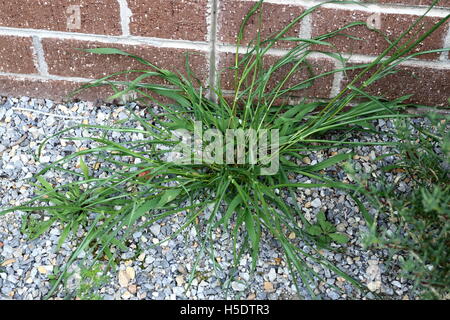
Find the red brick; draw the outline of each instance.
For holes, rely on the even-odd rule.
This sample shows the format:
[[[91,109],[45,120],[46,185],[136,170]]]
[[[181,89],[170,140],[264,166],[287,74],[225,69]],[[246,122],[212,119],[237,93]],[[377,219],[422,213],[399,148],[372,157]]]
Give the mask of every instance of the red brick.
[[[373,95],[381,96],[389,100],[392,100],[410,94],[414,95],[407,101],[409,103],[440,107],[449,106],[450,90],[450,70],[443,70],[424,67],[399,66],[396,73],[387,76],[372,84],[366,91]],[[359,71],[348,71],[342,83],[344,87]]]
[[[275,35],[285,27],[303,12],[304,8],[300,6],[263,3],[262,10],[262,27],[259,29],[259,10],[250,18],[246,26],[243,40],[241,44],[247,44],[252,40],[256,38],[258,30],[260,31],[262,40],[269,38],[271,35]],[[228,44],[235,44],[243,19],[256,2],[253,1],[225,0],[221,2],[219,21],[219,31],[218,38],[220,42]],[[300,28],[300,23],[296,23],[285,36],[294,37],[298,37]],[[276,46],[286,48],[294,46],[293,42],[279,41]]]
[[[32,73],[37,73],[37,71],[34,62],[32,39],[28,37],[4,36],[0,36],[0,72],[21,73],[27,74]]]
[[[330,50],[354,54],[379,55],[390,46],[387,41],[376,31],[370,30],[365,26],[356,26],[342,32],[360,38],[361,40],[350,39],[344,36],[336,36],[327,40],[335,46],[335,48],[330,47],[320,48],[326,50]],[[313,13],[313,37],[336,30],[350,23],[358,21],[366,22],[373,13],[363,11],[351,10],[344,10],[325,8],[320,8]],[[392,41],[402,34],[418,18],[417,16],[394,14],[381,14],[380,18],[381,24],[380,31]],[[413,52],[423,51],[442,48],[444,40],[449,25],[448,22],[439,28],[419,45]],[[411,33],[420,30],[422,34],[441,19],[434,17],[426,17]],[[432,53],[418,56],[418,58],[430,60],[439,58],[440,53]],[[399,44],[402,44],[411,39],[417,39],[417,36],[409,35]]]
[[[111,87],[107,85],[83,90],[72,96],[71,93],[81,87],[84,83],[70,81],[58,80],[50,80],[34,79],[18,77],[0,76],[0,96],[26,96],[36,98],[52,99],[56,102],[68,102],[78,100],[92,101],[101,104],[107,102],[117,104],[122,104],[123,102],[121,98],[110,101],[108,98],[114,94],[114,92]],[[174,103],[174,101],[156,94],[149,92],[145,92],[162,103]],[[150,101],[147,99],[138,101],[140,105],[144,105]]]
[[[0,95],[9,96],[26,96],[36,98],[40,98],[51,99],[57,101],[71,101],[68,96],[71,92],[80,87],[83,83],[55,80],[36,80],[27,78],[0,76]],[[108,86],[101,86],[103,87],[91,88],[82,92],[73,97],[89,101],[101,101],[114,93]]]
[[[201,52],[180,49],[166,48],[159,48],[145,45],[137,46],[132,46],[116,44],[108,44],[88,41],[68,40],[63,40],[51,38],[44,38],[42,42],[46,57],[49,73],[53,75],[72,77],[99,78],[119,71],[135,69],[142,70],[148,70],[148,67],[136,61],[129,57],[118,55],[102,55],[87,53],[76,49],[83,48],[111,47],[135,54],[147,60],[160,68],[168,69],[184,73],[185,67],[185,52],[192,53],[189,58],[191,67],[198,77],[204,81],[206,80],[208,73],[206,54]],[[121,79],[134,79],[136,74],[126,76]]]
[[[0,26],[19,28],[25,28],[76,32],[96,34],[117,35],[121,35],[120,16],[120,10],[118,2],[114,0],[31,0],[22,0],[18,1],[4,0],[0,0]],[[80,29],[69,29],[67,23],[68,19],[72,13],[67,11],[70,5],[80,5],[81,23]]]
[[[207,41],[207,8],[208,0],[189,0],[185,1],[173,0],[128,0],[129,6],[133,14],[131,18],[130,31],[133,35],[172,39],[177,39],[197,41]]]
[[[313,76],[315,76],[334,70],[334,62],[325,58],[311,58],[307,60],[310,68],[311,67],[310,71],[307,70],[306,64],[301,65],[298,71],[295,72],[283,88],[291,87],[304,81]],[[328,75],[315,80],[311,87],[300,90],[290,92],[288,96],[299,97],[329,98],[331,93],[332,84],[334,79],[333,75]],[[219,70],[221,70],[221,78],[222,88],[226,90],[234,90],[234,70],[230,70],[229,67],[234,65],[234,59],[235,55],[230,53],[221,54],[221,58],[219,64]],[[291,63],[282,67],[273,74],[271,79],[268,84],[267,91],[272,89],[283,80],[293,66]],[[280,58],[273,56],[266,56],[264,59],[265,68],[273,64]]]

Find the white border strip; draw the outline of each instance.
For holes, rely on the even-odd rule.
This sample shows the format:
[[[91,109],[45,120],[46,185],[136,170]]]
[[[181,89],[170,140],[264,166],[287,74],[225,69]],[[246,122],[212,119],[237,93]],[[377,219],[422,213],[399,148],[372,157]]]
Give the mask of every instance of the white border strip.
[[[90,41],[114,44],[135,45],[148,45],[161,48],[173,48],[195,50],[206,52],[210,51],[208,42],[178,40],[155,38],[135,36],[119,36],[101,35],[54,31],[41,30],[37,29],[21,29],[6,27],[0,27],[0,35],[27,37],[50,38],[55,38],[63,40],[68,40]]]
[[[91,82],[92,81],[96,79],[83,78],[79,77],[70,77],[60,76],[50,75],[28,74],[9,73],[7,72],[0,72],[0,76],[5,77],[13,77],[15,81],[16,80],[26,80],[43,81],[54,80],[63,81],[67,81],[81,83]]]
[[[302,39],[311,39],[312,37],[312,25],[313,27],[312,20],[312,15],[308,14],[310,15],[306,15],[300,22],[298,37]]]
[[[443,46],[443,48],[450,48],[450,24],[449,24],[447,33],[444,39]],[[442,52],[440,58],[441,61],[450,61],[450,52],[448,51],[446,52]]]
[[[336,72],[333,74],[334,76],[331,89],[330,92],[330,97],[331,99],[338,95],[342,89],[341,88],[342,81],[344,80],[344,72],[342,71],[340,72]],[[335,59],[334,63],[335,65],[335,69],[340,69],[344,68],[344,64],[340,61]]]
[[[425,6],[421,7],[401,4],[385,4],[363,3],[359,4],[345,3],[343,4],[333,3],[322,4],[322,7],[349,10],[357,10],[375,13],[377,12],[391,14],[403,14],[419,16],[424,14],[429,9]],[[325,2],[326,1],[312,0],[265,0],[266,3],[285,5],[295,5],[310,8]],[[434,17],[445,17],[450,13],[450,9],[435,7],[428,12],[427,16]],[[256,0],[243,0],[241,1],[256,2]]]
[[[34,36],[32,39],[33,44],[33,48],[36,55],[36,66],[38,71],[40,75],[49,75],[48,68],[48,66],[45,59],[45,55],[44,51],[40,38]]]
[[[215,62],[217,58],[216,48],[217,34],[217,14],[218,0],[208,0],[207,7],[206,24],[207,22],[207,38],[209,50],[208,63],[208,76],[207,80],[208,90],[207,94],[211,99],[215,100],[215,94],[212,88],[214,88],[216,71],[215,66]]]
[[[450,69],[450,64],[448,61],[432,60],[425,60],[414,58],[401,63],[401,65],[417,67],[426,67],[440,69]],[[349,60],[349,62],[355,62],[368,63],[376,59],[378,56],[373,56],[341,53],[342,57]],[[236,53],[236,48],[234,45],[220,44],[218,47],[218,53]],[[269,49],[267,54],[274,56],[281,57],[288,53],[288,50],[280,49]],[[313,53],[308,56],[314,58],[326,58],[333,61],[329,56],[321,53]],[[247,51],[247,47],[240,47],[238,52],[244,55]]]
[[[130,26],[129,28],[130,20],[132,15],[132,11],[129,9],[128,5],[127,0],[117,0],[119,4],[120,8],[120,16],[122,33],[125,37],[130,35]]]
[[[430,68],[440,70],[450,70],[450,64],[446,61],[432,60],[434,61],[428,60],[410,59],[401,63],[399,65],[420,68]],[[378,57],[375,56],[369,56],[353,54],[353,55],[346,54],[342,54],[343,57],[348,60],[349,63],[369,63],[373,61]]]

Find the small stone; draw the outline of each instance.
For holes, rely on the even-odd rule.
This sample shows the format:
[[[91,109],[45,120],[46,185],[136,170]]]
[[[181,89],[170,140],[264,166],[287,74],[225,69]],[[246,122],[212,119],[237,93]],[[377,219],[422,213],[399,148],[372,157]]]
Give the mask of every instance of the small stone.
[[[37,269],[41,274],[47,274],[47,273],[52,271],[53,267],[54,266],[38,266]]]
[[[54,125],[56,121],[55,118],[56,117],[51,116],[49,117],[48,117],[46,121],[46,125],[50,127]]]
[[[381,277],[381,272],[379,266],[372,260],[370,260],[368,261],[369,265],[366,271],[366,272],[368,279],[370,279],[374,280],[380,277]]]
[[[68,108],[66,106],[62,105],[58,105],[58,109],[62,111],[64,113],[68,113]]]
[[[145,261],[146,264],[152,264],[155,260],[156,259],[152,256],[146,256]]]
[[[368,260],[368,264],[374,266],[375,266],[379,264],[378,260]]]
[[[305,164],[311,164],[311,161],[309,157],[305,157],[302,159]]]
[[[245,290],[245,285],[239,282],[235,281],[231,283],[231,285],[232,289],[236,291],[240,291],[240,292]]]
[[[3,293],[5,295],[9,295],[12,290],[11,288],[7,287],[2,287],[1,289],[1,293]]]
[[[381,287],[381,282],[379,281],[372,281],[368,283],[367,286],[370,291],[375,292],[373,291],[378,291]]]
[[[329,297],[333,300],[338,300],[339,298],[339,294],[334,291],[330,291],[328,294]]]
[[[185,282],[184,277],[182,276],[178,276],[175,278],[177,285],[181,287]]]
[[[311,203],[311,204],[314,208],[318,208],[321,207],[322,204],[320,199],[318,198],[314,199]]]
[[[138,295],[138,296],[140,300],[144,300],[147,296],[147,292],[143,292]]]
[[[119,283],[121,287],[127,287],[129,282],[129,278],[127,276],[125,271],[124,270],[120,270],[118,275]]]
[[[10,259],[3,261],[4,262],[0,265],[3,267],[6,267],[7,266],[14,263],[15,261],[16,263],[16,259]]]
[[[130,267],[127,267],[126,270],[126,272],[130,280],[134,280],[135,276],[135,272],[134,268]]]
[[[291,232],[288,237],[288,238],[292,240],[296,238],[296,236],[294,232]]]
[[[108,116],[105,114],[101,112],[100,111],[97,115],[97,120],[100,121],[105,121],[103,120],[107,119]]]
[[[129,291],[125,291],[125,292],[122,296],[123,299],[127,300],[131,298],[132,296],[132,295]]]
[[[177,269],[178,271],[179,272],[183,274],[186,274],[187,272],[186,268],[182,265],[178,265]]]
[[[132,294],[134,294],[132,295],[136,294],[137,290],[137,286],[133,284],[134,285],[129,285],[128,287],[128,291]]]
[[[250,277],[249,273],[245,272],[243,273],[241,273],[239,274],[242,279],[246,281],[249,281]]]
[[[158,236],[160,234],[161,226],[159,224],[155,224],[150,227],[150,230],[154,236]]]
[[[118,119],[121,120],[127,119],[128,116],[127,115],[125,112],[120,112],[118,115]]]
[[[393,289],[388,287],[384,287],[386,288],[383,288],[383,293],[387,294],[388,295],[393,295],[394,293]]]
[[[184,289],[181,287],[174,287],[172,290],[175,295],[178,296],[182,296],[184,293]]]
[[[255,293],[251,293],[247,298],[247,300],[255,300],[256,296],[256,294]]]
[[[51,159],[50,156],[43,156],[40,158],[40,162],[43,163],[49,163]]]
[[[138,257],[138,259],[137,257],[138,261],[143,262],[145,259],[146,254],[145,253],[141,253]]]
[[[270,282],[264,282],[264,291],[268,293],[274,292],[275,290],[273,284]]]
[[[59,236],[60,234],[60,230],[56,228],[50,230],[50,235]]]
[[[277,275],[274,268],[271,268],[268,274],[268,278],[270,282],[276,281],[275,280],[277,276]]]

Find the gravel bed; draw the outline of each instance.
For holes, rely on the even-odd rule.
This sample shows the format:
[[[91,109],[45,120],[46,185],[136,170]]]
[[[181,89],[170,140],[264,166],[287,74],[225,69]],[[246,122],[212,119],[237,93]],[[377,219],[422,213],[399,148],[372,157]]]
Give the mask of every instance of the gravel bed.
[[[232,268],[231,240],[225,232],[216,232],[215,237],[215,249],[216,259],[222,269],[217,269],[208,257],[200,259],[196,275],[189,290],[185,290],[187,281],[200,248],[196,235],[198,231],[193,228],[164,244],[151,248],[181,225],[181,217],[172,217],[141,231],[134,233],[129,245],[131,249],[121,255],[119,270],[114,271],[95,293],[103,299],[309,299],[311,297],[300,284],[301,291],[297,293],[279,246],[275,240],[264,234],[261,246],[261,254],[254,277],[250,273],[251,256],[244,256],[237,271]],[[40,141],[63,129],[80,123],[105,124],[128,119],[126,107],[133,108],[138,113],[145,112],[133,105],[123,107],[82,102],[59,104],[40,99],[0,97],[0,206],[4,208],[22,203],[33,196],[33,189],[28,180],[42,167],[84,147],[89,147],[88,143],[80,140],[70,141],[57,138],[49,140],[39,160],[35,156]],[[339,253],[323,251],[334,263],[367,285],[371,292],[363,295],[342,278],[312,263],[314,269],[323,279],[313,291],[322,299],[374,299],[376,294],[389,299],[414,299],[410,284],[400,277],[398,270],[387,267],[387,251],[365,251],[360,242],[360,235],[368,229],[354,201],[345,192],[329,189],[298,190],[297,199],[284,196],[287,202],[298,201],[306,218],[313,222],[319,210],[326,210],[327,218],[336,225],[339,232],[345,232],[351,239],[350,243],[341,247]],[[58,224],[37,239],[30,241],[21,231],[21,212],[15,212],[0,217],[0,299],[41,299],[49,292],[51,276],[54,270],[61,268],[68,259],[77,239],[69,238],[58,252],[56,249],[61,229]],[[354,165],[356,169],[374,176],[381,173],[378,169],[387,161],[393,161],[392,157],[379,161],[374,161],[377,156],[391,152],[386,146],[355,147]],[[387,181],[396,184],[400,192],[408,192],[409,185],[400,176],[389,172],[386,176]],[[74,266],[74,273],[67,285],[68,290],[77,288],[84,274]],[[314,152],[302,161],[313,164],[321,161],[330,155],[319,152]],[[394,125],[389,121],[380,120],[374,123],[382,130],[389,130]],[[375,141],[377,136],[360,133],[354,141]],[[130,133],[121,136],[115,133],[113,139],[140,139],[138,135]],[[349,181],[349,177],[338,168],[330,168],[340,179]],[[64,175],[54,176],[48,173],[56,182],[66,181]],[[73,134],[79,137],[86,136],[86,132],[78,128]],[[289,177],[300,182],[308,181],[303,177]],[[386,221],[384,227],[393,230],[395,226]],[[333,289],[328,285],[334,285],[342,289],[344,294]]]

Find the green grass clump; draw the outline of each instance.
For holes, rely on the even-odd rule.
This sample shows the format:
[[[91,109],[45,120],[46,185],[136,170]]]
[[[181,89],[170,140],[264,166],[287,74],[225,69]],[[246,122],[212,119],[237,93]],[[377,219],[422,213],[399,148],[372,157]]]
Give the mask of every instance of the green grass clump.
[[[237,55],[233,68],[235,89],[230,100],[220,86],[216,88],[204,88],[190,69],[187,59],[185,76],[160,68],[137,56],[112,48],[86,49],[89,53],[126,56],[141,63],[144,70],[128,70],[107,76],[86,85],[81,89],[109,85],[116,91],[111,100],[135,92],[139,97],[139,101],[156,103],[162,112],[147,109],[153,121],[138,116],[130,111],[135,122],[142,127],[80,125],[63,131],[58,136],[79,128],[95,132],[89,140],[97,144],[92,148],[74,153],[48,166],[36,175],[39,195],[31,202],[7,211],[44,212],[49,219],[24,223],[25,227],[36,238],[58,220],[64,227],[60,243],[82,226],[87,232],[56,281],[48,296],[53,295],[67,276],[68,266],[75,262],[81,251],[89,251],[95,258],[88,262],[94,265],[103,259],[108,266],[105,272],[116,266],[118,252],[127,249],[127,239],[139,228],[145,228],[162,219],[177,215],[184,216],[183,226],[164,241],[172,239],[192,226],[199,226],[200,251],[195,264],[207,254],[219,269],[215,259],[212,234],[218,228],[232,235],[235,267],[245,252],[251,252],[253,271],[256,266],[263,234],[269,234],[279,242],[296,286],[301,281],[311,297],[315,297],[313,286],[321,278],[308,261],[313,261],[336,273],[361,290],[366,290],[363,285],[327,260],[319,249],[323,247],[332,249],[331,243],[337,245],[346,241],[323,216],[317,225],[312,225],[303,215],[298,203],[288,204],[282,199],[283,195],[296,199],[295,193],[300,188],[339,188],[355,193],[360,186],[343,183],[327,175],[324,170],[352,157],[350,153],[340,153],[314,165],[299,165],[297,161],[313,150],[325,150],[342,146],[356,146],[369,144],[347,141],[351,132],[364,128],[373,120],[383,118],[404,118],[409,116],[399,113],[408,97],[390,101],[370,95],[363,90],[394,71],[398,64],[419,54],[410,52],[424,39],[449,19],[443,19],[430,29],[415,34],[415,40],[403,41],[420,22],[420,18],[371,63],[343,68],[315,75],[308,59],[313,53],[312,45],[333,46],[327,41],[338,35],[345,35],[346,30],[365,23],[353,23],[333,32],[310,39],[286,38],[286,33],[302,19],[315,10],[317,6],[307,10],[280,31],[263,40],[259,34],[249,45],[245,54]],[[254,130],[258,134],[264,130],[279,130],[279,149],[267,157],[279,157],[279,170],[274,175],[260,175],[266,164],[247,161],[241,164],[211,163],[178,163],[167,161],[167,156],[178,141],[173,140],[172,134],[177,128],[193,133],[197,122],[203,130],[214,128],[224,135],[228,129]],[[349,70],[359,70],[359,74],[334,98],[327,102],[302,102],[295,105],[278,104],[295,92],[310,88],[318,79]],[[263,60],[275,43],[280,41],[291,42],[295,46],[270,66],[264,65]],[[74,182],[54,186],[44,179],[44,174],[50,170],[59,170],[74,177]],[[114,131],[141,134],[144,138],[138,141],[113,142],[107,135]],[[258,15],[260,24],[262,1],[258,1],[245,18],[238,36],[238,52],[247,22],[252,15]],[[104,175],[94,175],[83,159],[89,157],[101,162]],[[292,85],[292,76],[298,71],[309,72],[308,78]],[[309,177],[311,183],[292,182],[291,176]],[[116,78],[122,74],[137,75],[133,81],[121,81]],[[269,83],[282,69],[284,76],[274,87]],[[345,63],[345,59],[336,53],[320,52]],[[301,249],[288,235],[293,234],[305,244]],[[157,78],[165,84],[146,83],[147,78]],[[247,160],[252,158],[252,150],[248,148],[243,151]],[[156,96],[170,99],[174,103],[162,103]],[[63,166],[78,161],[78,169]],[[208,90],[217,98],[212,100],[204,94]],[[332,132],[337,139],[331,140],[325,135]]]

